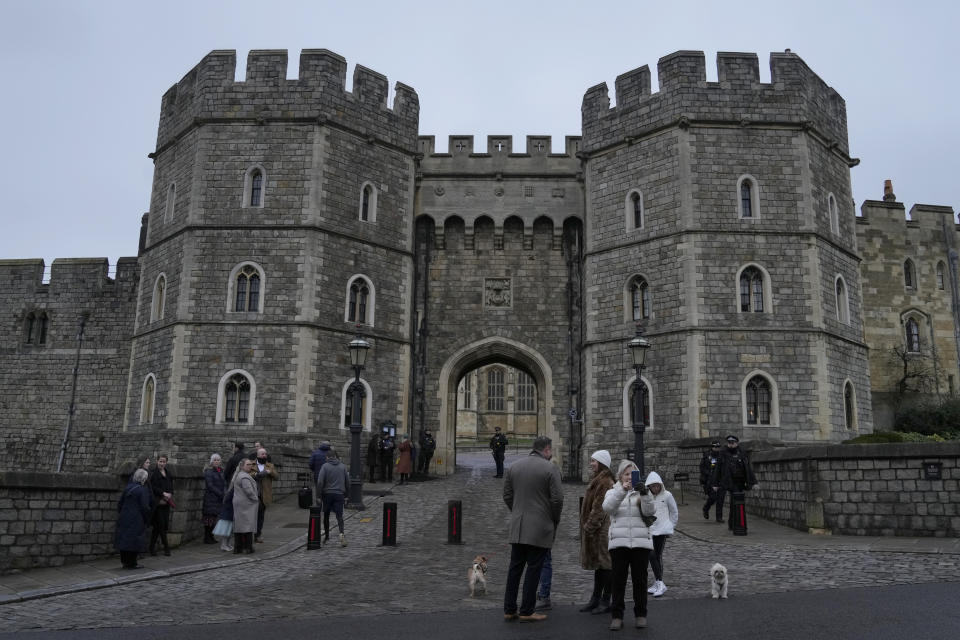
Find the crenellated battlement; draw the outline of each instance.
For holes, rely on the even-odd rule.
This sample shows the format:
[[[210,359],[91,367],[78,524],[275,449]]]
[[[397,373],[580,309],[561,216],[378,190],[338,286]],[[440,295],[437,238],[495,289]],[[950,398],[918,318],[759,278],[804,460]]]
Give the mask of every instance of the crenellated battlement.
[[[196,121],[214,120],[248,121],[262,123],[273,119],[312,119],[339,125],[411,150],[415,147],[419,114],[419,100],[415,91],[404,83],[396,82],[394,106],[388,109],[387,102],[389,84],[385,76],[357,64],[354,71],[352,92],[345,91],[347,63],[343,57],[324,49],[306,49],[301,52],[298,79],[287,79],[288,55],[286,50],[252,50],[248,53],[245,81],[236,82],[236,52],[232,50],[216,50],[209,53],[162,97],[157,146],[159,150]]]
[[[718,82],[706,81],[705,54],[701,51],[678,51],[659,59],[657,68],[660,91],[652,93],[650,69],[644,66],[622,74],[615,81],[616,106],[612,107],[606,82],[592,87],[585,92],[582,104],[582,119],[584,147],[587,151],[622,142],[625,136],[634,137],[673,123],[698,121],[740,123],[745,126],[767,122],[790,123],[815,128],[827,141],[848,154],[848,147],[845,102],[839,94],[809,69],[802,59],[789,51],[770,55],[771,83],[760,82],[758,55],[751,53],[721,52],[717,54]]]
[[[138,276],[138,260],[132,256],[118,259],[115,277],[111,278],[109,274],[109,263],[107,258],[65,258],[55,259],[52,264],[49,282],[44,283],[45,260],[38,259],[0,260],[0,279],[6,283],[8,293],[13,294],[35,293],[39,288],[45,288],[56,294],[60,291],[69,291],[73,294],[80,290],[92,292],[100,291],[109,286],[135,284]]]
[[[857,225],[870,226],[899,235],[909,228],[916,228],[939,231],[943,230],[944,218],[952,225],[957,225],[957,217],[952,207],[917,203],[910,208],[908,217],[904,203],[893,200],[887,201],[865,200],[861,206],[861,215],[857,219]]]
[[[448,152],[436,153],[435,136],[419,136],[418,141],[418,152],[424,156],[420,167],[426,172],[502,173],[574,173],[580,169],[577,155],[581,146],[581,138],[577,136],[565,136],[563,153],[551,153],[551,136],[533,135],[526,136],[526,152],[514,152],[513,137],[509,135],[487,135],[487,152],[475,152],[474,135],[450,135],[448,139]]]

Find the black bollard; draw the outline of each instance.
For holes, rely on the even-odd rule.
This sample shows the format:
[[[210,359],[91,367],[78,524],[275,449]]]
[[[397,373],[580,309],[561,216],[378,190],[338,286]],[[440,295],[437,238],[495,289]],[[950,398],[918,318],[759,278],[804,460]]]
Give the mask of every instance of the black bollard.
[[[307,550],[314,550],[322,548],[322,516],[323,512],[321,507],[317,506],[310,507],[310,513],[308,527],[308,535]]]
[[[747,530],[745,504],[745,495],[743,491],[734,491],[731,495],[731,512],[733,519],[733,535],[742,536],[747,536]]]
[[[448,505],[448,544],[462,544],[462,504],[460,500],[449,500]]]
[[[382,546],[396,546],[397,514],[397,503],[393,502],[384,502],[383,508]]]

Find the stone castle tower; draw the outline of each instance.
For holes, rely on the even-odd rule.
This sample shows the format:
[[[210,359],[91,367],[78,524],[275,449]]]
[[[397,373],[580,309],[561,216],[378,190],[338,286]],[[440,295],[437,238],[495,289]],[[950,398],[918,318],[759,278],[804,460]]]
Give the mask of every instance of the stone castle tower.
[[[438,153],[432,136],[418,136],[418,95],[398,82],[392,107],[387,105],[387,78],[357,65],[351,93],[345,90],[346,61],[327,50],[303,50],[297,79],[286,80],[286,51],[250,51],[245,82],[235,82],[235,52],[213,51],[162,97],[151,203],[136,259],[124,259],[115,279],[106,278],[104,264],[55,261],[50,284],[40,282],[41,261],[3,261],[0,275],[14,283],[6,328],[19,348],[4,355],[3,380],[13,435],[7,446],[19,456],[53,455],[65,440],[68,466],[108,469],[145,451],[168,451],[173,461],[199,462],[237,438],[270,442],[278,453],[309,450],[320,438],[346,444],[351,374],[346,345],[359,329],[373,346],[363,378],[363,424],[368,431],[389,418],[413,436],[427,427],[437,433],[436,473],[454,471],[458,387],[466,374],[501,363],[535,385],[524,425],[553,438],[566,474],[579,475],[590,449],[602,446],[620,454],[631,445],[629,394],[633,373],[624,347],[638,323],[653,344],[644,378],[650,407],[649,456],[660,469],[676,463],[676,443],[733,431],[744,437],[793,443],[837,441],[872,428],[870,381],[849,170],[857,161],[849,156],[844,100],[791,52],[770,55],[772,83],[760,83],[757,55],[718,53],[719,82],[706,82],[704,53],[680,51],[658,61],[659,92],[653,94],[646,66],[617,78],[613,109],[605,84],[588,89],[582,103],[582,137],[568,137],[558,154],[544,136],[527,136],[525,153],[515,152],[510,136],[489,136],[485,153],[475,153],[473,136],[450,136],[448,153]],[[62,438],[71,392],[82,403],[69,437]],[[89,338],[78,348],[70,333],[83,312]],[[26,340],[42,321],[50,328],[43,346]],[[35,396],[12,393],[34,379],[47,381]],[[484,398],[497,398],[497,378],[484,378]],[[77,385],[65,374],[80,354]]]

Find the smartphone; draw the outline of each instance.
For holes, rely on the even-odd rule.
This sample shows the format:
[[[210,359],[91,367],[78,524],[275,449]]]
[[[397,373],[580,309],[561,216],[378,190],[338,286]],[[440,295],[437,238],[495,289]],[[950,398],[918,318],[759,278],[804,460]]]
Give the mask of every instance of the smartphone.
[[[640,472],[636,469],[631,472],[631,477],[632,487],[636,488],[641,485]]]

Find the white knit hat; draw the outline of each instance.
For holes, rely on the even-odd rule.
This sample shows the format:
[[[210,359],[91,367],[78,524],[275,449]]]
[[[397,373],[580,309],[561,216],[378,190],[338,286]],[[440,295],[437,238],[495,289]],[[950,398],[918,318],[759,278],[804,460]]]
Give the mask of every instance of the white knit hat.
[[[609,469],[611,466],[611,458],[610,453],[606,450],[598,450],[591,455],[591,459],[595,460]]]

